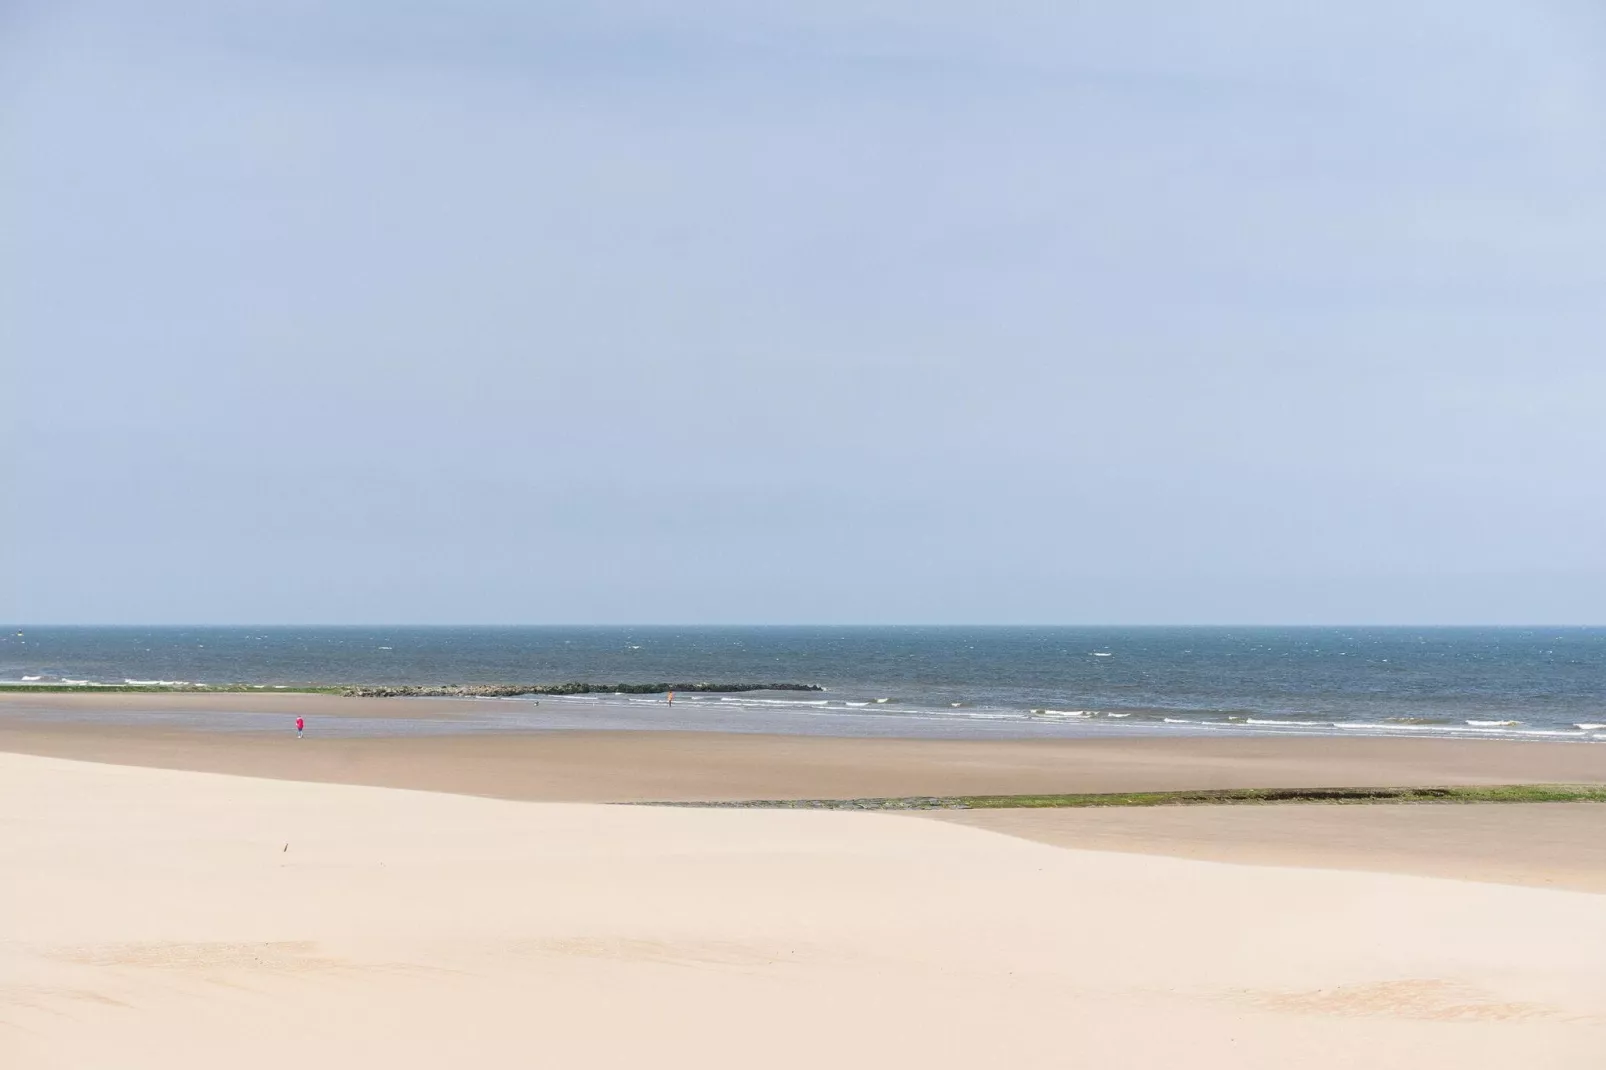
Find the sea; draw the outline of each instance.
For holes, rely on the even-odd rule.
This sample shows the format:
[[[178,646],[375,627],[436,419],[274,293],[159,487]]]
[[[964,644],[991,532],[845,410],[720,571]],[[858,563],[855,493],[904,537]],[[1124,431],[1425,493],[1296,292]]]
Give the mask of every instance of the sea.
[[[1606,628],[1198,627],[32,627],[18,624],[0,636],[0,683],[49,684],[244,685],[255,688],[341,684],[756,682],[819,684],[824,692],[681,693],[670,708],[661,696],[603,694],[562,700],[513,699],[485,727],[664,728],[963,738],[1159,734],[1425,736],[1606,742]]]

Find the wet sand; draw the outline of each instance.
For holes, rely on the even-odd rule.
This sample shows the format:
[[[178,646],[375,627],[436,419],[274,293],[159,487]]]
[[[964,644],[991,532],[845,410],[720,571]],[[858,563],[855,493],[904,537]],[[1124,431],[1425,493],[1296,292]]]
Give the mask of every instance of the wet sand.
[[[927,740],[640,731],[474,732],[329,738],[313,733],[299,742],[287,726],[295,715],[405,721],[470,716],[474,702],[293,696],[62,695],[45,707],[80,718],[111,710],[125,719],[115,724],[15,716],[44,696],[0,697],[0,751],[117,764],[548,802],[674,801],[1079,792],[1260,787],[1392,786],[1537,782],[1606,783],[1606,746],[1465,740],[1274,738],[1126,738],[1059,740]],[[1358,869],[1606,891],[1606,804],[1434,805],[1405,806],[1254,806],[1125,810],[969,811],[931,816],[1051,844],[1222,861]],[[176,726],[154,717],[179,708],[283,714],[287,730],[272,734]]]
[[[1472,740],[1284,737],[1145,737],[941,740],[669,731],[451,731],[450,722],[507,706],[458,700],[356,699],[314,695],[73,695],[0,695],[0,750],[113,763],[303,780],[423,789],[513,799],[552,801],[663,801],[1079,792],[1249,787],[1393,786],[1537,782],[1606,783],[1606,745]],[[282,732],[233,730],[230,716],[266,712],[284,717]],[[321,736],[318,719],[365,719],[367,736]],[[163,717],[175,711],[216,713],[213,719],[176,725]],[[405,735],[410,721],[433,721],[437,735]],[[297,741],[290,726],[297,714],[309,718],[309,736]]]
[[[1606,746],[1446,740],[1282,739],[903,740],[676,732],[547,732],[341,738],[295,738],[293,733],[210,732],[158,726],[17,723],[0,716],[0,750],[114,763],[292,779],[400,787],[540,801],[658,801],[1081,792],[1246,787],[1390,786],[1537,782],[1606,783]]]
[[[994,831],[1058,846],[1258,865],[1282,865],[1385,872],[1606,893],[1606,803],[1543,803],[1539,804],[1277,805],[1034,810],[977,810],[922,813],[920,817]]]

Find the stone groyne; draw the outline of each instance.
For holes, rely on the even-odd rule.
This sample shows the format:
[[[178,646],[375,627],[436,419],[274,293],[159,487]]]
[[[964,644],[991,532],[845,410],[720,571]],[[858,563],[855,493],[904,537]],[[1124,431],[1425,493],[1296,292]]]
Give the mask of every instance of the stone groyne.
[[[758,683],[728,683],[706,682],[671,683],[625,683],[609,684],[578,682],[553,684],[483,684],[347,686],[340,688],[340,694],[351,697],[510,697],[526,695],[663,694],[671,691],[693,693],[735,693],[757,691],[819,692],[825,689],[816,684],[764,682]]]

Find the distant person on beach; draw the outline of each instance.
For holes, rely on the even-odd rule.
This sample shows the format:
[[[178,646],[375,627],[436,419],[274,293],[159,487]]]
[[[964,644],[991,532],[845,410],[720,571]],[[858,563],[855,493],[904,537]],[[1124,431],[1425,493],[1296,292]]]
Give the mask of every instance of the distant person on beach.
[[[304,726],[304,717],[298,716],[295,721],[296,734],[298,739],[303,738]]]
[[[669,691],[667,695],[667,704],[672,706],[674,697],[674,691]]]

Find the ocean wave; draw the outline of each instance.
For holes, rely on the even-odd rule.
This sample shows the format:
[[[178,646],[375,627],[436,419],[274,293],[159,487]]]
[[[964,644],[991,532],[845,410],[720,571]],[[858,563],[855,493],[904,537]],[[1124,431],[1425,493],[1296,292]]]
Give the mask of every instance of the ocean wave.
[[[1426,732],[1443,734],[1457,730],[1455,726],[1440,724],[1422,724],[1391,722],[1334,722],[1332,727],[1342,730],[1364,730],[1394,732]]]
[[[1582,723],[1577,723],[1573,726],[1579,730],[1588,731],[1606,730],[1606,723],[1601,723],[1586,722]]]
[[[1464,722],[1467,726],[1479,728],[1504,727],[1519,727],[1523,722],[1516,720],[1483,720],[1469,719]]]
[[[1319,721],[1271,719],[1249,717],[1243,719],[1243,723],[1261,726],[1312,727],[1331,727],[1333,722]]]

